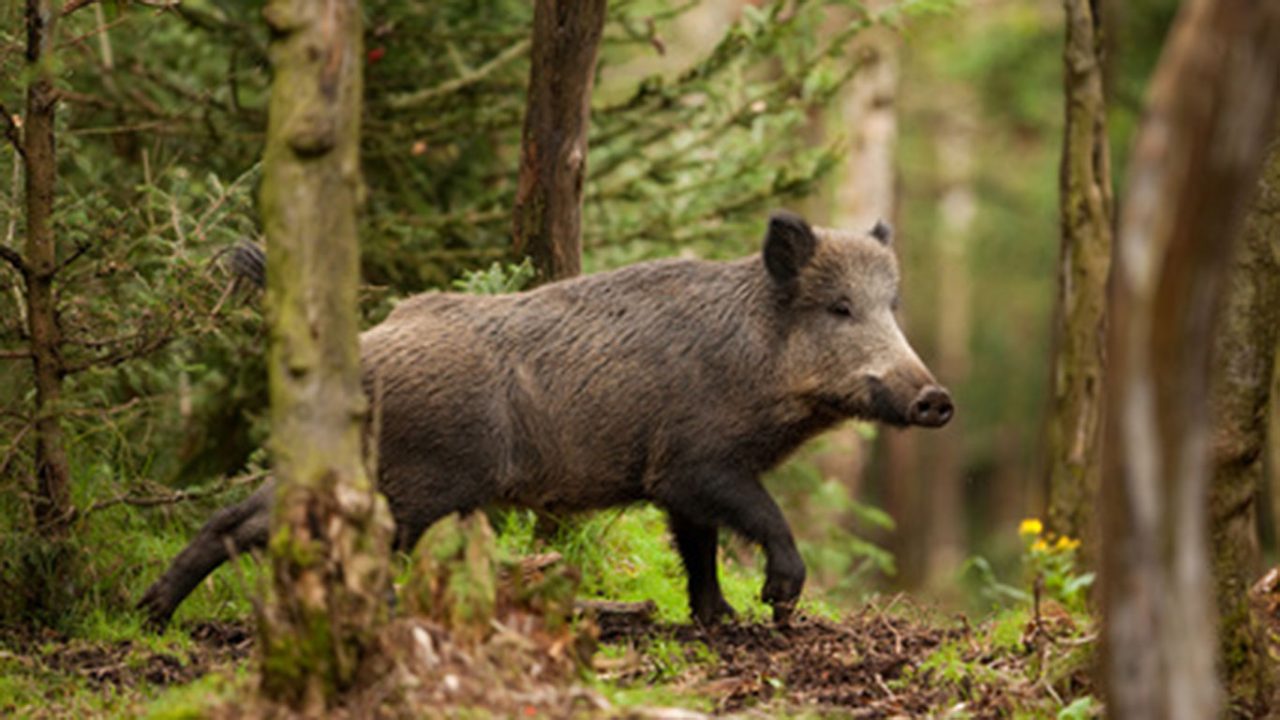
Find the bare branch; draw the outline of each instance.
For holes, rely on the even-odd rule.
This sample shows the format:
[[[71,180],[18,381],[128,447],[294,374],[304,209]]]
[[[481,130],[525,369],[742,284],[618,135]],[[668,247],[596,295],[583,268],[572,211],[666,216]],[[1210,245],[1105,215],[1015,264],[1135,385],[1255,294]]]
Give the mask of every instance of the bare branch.
[[[96,502],[83,512],[81,516],[87,516],[98,511],[121,505],[128,505],[136,507],[151,507],[169,505],[216,496],[242,486],[262,480],[269,474],[265,471],[259,471],[224,480],[210,488],[177,491],[160,495],[140,496],[123,494],[112,498]]]
[[[23,360],[31,358],[31,350],[23,349],[21,350],[0,350],[0,360]]]
[[[99,0],[67,0],[63,3],[60,15],[65,17],[76,11],[89,6],[97,2]],[[150,7],[164,9],[177,7],[181,4],[180,0],[133,0],[138,4]]]
[[[91,246],[88,243],[80,242],[72,253],[55,267],[54,272],[55,275],[61,272],[67,267],[89,250]]]
[[[25,279],[29,273],[29,268],[22,255],[16,251],[4,245],[0,245],[0,259],[4,260],[14,267]]]
[[[531,42],[528,38],[516,43],[483,65],[458,77],[435,86],[412,92],[394,96],[388,99],[388,107],[397,110],[404,110],[418,107],[436,98],[457,92],[483,80],[508,63],[524,55],[529,51]]]

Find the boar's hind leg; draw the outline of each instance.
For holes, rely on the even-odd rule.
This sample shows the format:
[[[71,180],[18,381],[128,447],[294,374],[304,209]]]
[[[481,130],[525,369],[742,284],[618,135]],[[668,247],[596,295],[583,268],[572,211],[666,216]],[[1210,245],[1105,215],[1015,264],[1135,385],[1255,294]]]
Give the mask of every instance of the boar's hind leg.
[[[724,617],[733,618],[736,613],[723,596],[717,574],[717,530],[715,526],[701,525],[673,512],[669,518],[677,549],[682,559],[688,579],[688,592],[691,614],[695,621],[703,625],[713,625]]]
[[[762,600],[773,606],[775,620],[782,621],[789,616],[801,592],[805,578],[805,569],[788,525],[781,511],[756,477],[737,473],[713,470],[666,483],[655,499],[671,512],[678,512],[693,522],[706,526],[726,525],[762,547],[766,556],[766,580],[762,592]]]
[[[220,510],[201,528],[197,535],[173,561],[165,574],[150,587],[139,602],[138,607],[146,612],[152,625],[161,629],[167,624],[176,608],[204,578],[229,558],[231,552],[243,552],[250,549],[265,546],[268,538],[271,502],[274,491],[274,482],[267,482],[244,501]]]

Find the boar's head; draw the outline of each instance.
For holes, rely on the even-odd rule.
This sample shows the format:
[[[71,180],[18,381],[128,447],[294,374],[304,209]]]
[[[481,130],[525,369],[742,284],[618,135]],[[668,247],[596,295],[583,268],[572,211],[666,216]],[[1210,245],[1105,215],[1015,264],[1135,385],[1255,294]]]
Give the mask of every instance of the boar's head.
[[[948,392],[939,385],[905,338],[895,317],[899,288],[898,262],[890,246],[891,230],[881,222],[864,234],[811,228],[800,216],[780,211],[771,217],[763,252],[764,264],[773,285],[780,327],[785,338],[780,365],[788,390],[837,415],[880,421],[895,425],[944,426],[955,410]]]

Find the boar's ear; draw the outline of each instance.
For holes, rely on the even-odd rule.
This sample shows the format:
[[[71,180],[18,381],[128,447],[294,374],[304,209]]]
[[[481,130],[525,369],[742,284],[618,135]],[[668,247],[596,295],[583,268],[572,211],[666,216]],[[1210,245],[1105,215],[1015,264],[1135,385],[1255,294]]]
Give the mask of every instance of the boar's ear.
[[[775,281],[782,285],[790,283],[813,256],[817,240],[812,230],[802,217],[786,211],[777,211],[771,215],[763,252],[766,268]]]
[[[890,245],[892,239],[893,231],[892,227],[882,220],[877,220],[869,232],[870,236],[886,246]]]

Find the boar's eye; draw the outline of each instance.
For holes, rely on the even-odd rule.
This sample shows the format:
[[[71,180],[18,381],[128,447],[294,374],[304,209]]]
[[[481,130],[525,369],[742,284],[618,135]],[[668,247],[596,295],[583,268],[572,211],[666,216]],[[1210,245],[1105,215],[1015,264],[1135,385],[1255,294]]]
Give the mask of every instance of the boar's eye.
[[[852,308],[847,300],[842,299],[835,302],[828,307],[829,312],[835,315],[843,317],[852,317]]]

